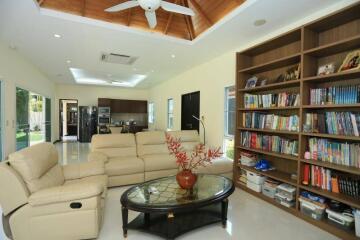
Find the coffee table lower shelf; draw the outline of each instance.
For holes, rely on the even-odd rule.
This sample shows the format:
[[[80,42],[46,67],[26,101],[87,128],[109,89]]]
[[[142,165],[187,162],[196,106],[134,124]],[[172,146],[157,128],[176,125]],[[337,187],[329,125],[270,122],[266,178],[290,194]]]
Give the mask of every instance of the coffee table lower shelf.
[[[153,234],[167,239],[173,239],[183,234],[195,229],[212,224],[222,222],[222,218],[221,203],[215,204],[191,211],[192,212],[184,212],[174,213],[173,217],[169,218],[168,213],[151,213],[147,216],[147,214],[141,213],[132,221],[127,225],[127,229],[131,229]]]

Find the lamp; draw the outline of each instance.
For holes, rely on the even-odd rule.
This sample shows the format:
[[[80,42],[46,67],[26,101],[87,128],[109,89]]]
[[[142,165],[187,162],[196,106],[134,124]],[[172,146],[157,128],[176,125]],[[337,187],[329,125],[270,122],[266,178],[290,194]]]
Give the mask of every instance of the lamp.
[[[203,138],[203,143],[205,146],[205,129],[203,121],[197,117],[193,115],[192,116],[192,117],[200,122],[203,128],[203,133],[204,131]]]

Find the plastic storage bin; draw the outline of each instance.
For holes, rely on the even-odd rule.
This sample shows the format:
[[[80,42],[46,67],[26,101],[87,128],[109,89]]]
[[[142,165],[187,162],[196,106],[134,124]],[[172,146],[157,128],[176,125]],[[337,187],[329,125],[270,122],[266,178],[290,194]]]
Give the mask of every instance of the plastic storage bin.
[[[295,200],[296,188],[288,184],[284,183],[277,187],[277,193],[279,193],[283,196],[284,196],[290,201]]]
[[[251,189],[256,192],[260,193],[262,188],[262,185],[261,184],[257,184],[251,181],[250,182],[248,178],[247,182],[247,186],[250,190]]]
[[[265,181],[262,187],[262,193],[266,196],[271,198],[275,198],[276,190],[276,189],[279,184],[280,183],[268,182],[270,181]]]
[[[266,179],[267,178],[259,174],[249,171],[247,171],[247,180],[253,183],[260,185],[262,185]],[[261,192],[261,189],[260,190]]]
[[[342,213],[338,212],[328,209],[326,209],[326,211],[328,218],[328,222],[333,225],[335,225],[335,226],[345,230],[352,230],[354,227],[354,218],[352,214],[350,213]]]
[[[314,202],[308,199],[301,197],[299,198],[300,204],[300,209],[302,213],[316,220],[320,220],[324,217],[325,213],[326,205],[316,202]]]
[[[289,208],[294,206],[295,204],[295,203],[294,199],[290,198],[289,198],[286,196],[280,193],[276,193],[275,196],[275,200],[282,205]]]
[[[360,237],[360,210],[354,210],[353,214],[354,212],[355,224],[355,228],[356,236],[359,237]]]

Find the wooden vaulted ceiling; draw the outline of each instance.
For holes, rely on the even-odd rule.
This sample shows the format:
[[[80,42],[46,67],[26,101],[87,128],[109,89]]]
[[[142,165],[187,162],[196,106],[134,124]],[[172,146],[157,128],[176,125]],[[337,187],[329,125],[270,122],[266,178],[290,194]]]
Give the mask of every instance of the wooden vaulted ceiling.
[[[127,0],[38,0],[40,7],[51,9],[68,13],[127,26],[155,32],[188,40],[192,40],[212,26],[233,10],[242,4],[246,0],[167,0],[169,2],[188,7],[194,10],[195,16],[192,17],[174,13],[167,12],[160,8],[156,12],[158,24],[155,29],[150,29],[144,14],[144,10],[140,7],[138,7],[114,13],[108,13],[103,10]]]

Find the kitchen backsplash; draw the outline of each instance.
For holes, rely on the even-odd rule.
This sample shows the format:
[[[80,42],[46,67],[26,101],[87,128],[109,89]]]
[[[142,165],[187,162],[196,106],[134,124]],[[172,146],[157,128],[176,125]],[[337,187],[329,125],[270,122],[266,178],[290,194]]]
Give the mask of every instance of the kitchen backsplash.
[[[146,126],[147,124],[148,119],[147,118],[147,114],[141,113],[113,113],[115,114],[111,114],[111,119],[113,124],[115,124],[118,122],[122,121],[126,122],[131,120],[136,121],[137,125],[142,126]]]

